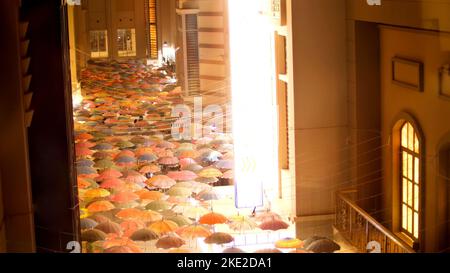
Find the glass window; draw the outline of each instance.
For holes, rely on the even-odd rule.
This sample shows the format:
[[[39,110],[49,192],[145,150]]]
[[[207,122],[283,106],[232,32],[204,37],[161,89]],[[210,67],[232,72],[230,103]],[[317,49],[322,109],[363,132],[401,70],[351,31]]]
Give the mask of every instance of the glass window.
[[[136,32],[134,28],[132,29],[118,29],[117,43],[118,51],[118,56],[121,57],[132,57],[136,56]]]
[[[411,123],[407,122],[401,127],[401,171],[402,203],[401,208],[402,216],[402,231],[415,239],[419,239],[419,226],[420,204],[420,151],[421,145],[417,133]]]
[[[157,9],[156,0],[149,0],[149,22],[150,50],[150,58],[153,59],[158,59],[158,40],[157,19]]]
[[[97,30],[95,31],[90,31],[90,39],[91,57],[94,58],[107,58],[108,56],[108,41],[107,30]]]

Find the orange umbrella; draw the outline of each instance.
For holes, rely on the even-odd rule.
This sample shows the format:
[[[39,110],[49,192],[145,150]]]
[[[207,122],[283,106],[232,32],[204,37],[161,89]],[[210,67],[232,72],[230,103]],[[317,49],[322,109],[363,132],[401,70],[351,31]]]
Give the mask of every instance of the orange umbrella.
[[[175,185],[176,183],[176,181],[169,177],[165,175],[158,175],[151,178],[146,181],[146,184],[152,187],[154,187],[162,189],[167,189]]]
[[[186,181],[193,180],[197,178],[197,175],[193,172],[185,170],[183,171],[170,172],[166,175],[173,179],[179,181]]]
[[[165,249],[178,248],[184,245],[185,243],[186,242],[182,239],[178,237],[173,235],[168,235],[170,236],[165,236],[159,239],[156,244],[156,247],[159,248]]]
[[[156,165],[148,165],[143,167],[138,171],[142,174],[153,173],[151,174],[156,173],[161,171],[160,167]]]
[[[143,211],[135,208],[127,208],[129,209],[124,209],[118,212],[115,216],[120,219],[125,220],[141,220],[143,215]]]
[[[199,220],[199,223],[209,225],[223,224],[227,222],[228,222],[228,220],[224,215],[212,212],[202,216]]]
[[[131,192],[126,192],[120,192],[110,197],[110,200],[116,203],[122,203],[120,204],[127,203],[140,199],[138,198],[140,197],[136,194]]]
[[[84,157],[92,155],[94,152],[91,150],[87,148],[77,148],[77,146],[75,150],[76,156],[80,157]]]
[[[109,168],[100,173],[100,175],[95,179],[98,181],[109,179],[118,178],[122,177],[122,173],[121,172],[114,169]]]
[[[212,167],[208,167],[201,170],[198,174],[198,176],[205,178],[214,178],[221,177],[223,176],[222,172],[217,169]]]
[[[123,235],[126,237],[130,237],[134,232],[141,229],[145,227],[145,224],[142,222],[138,220],[126,220],[128,221],[123,221],[120,225],[123,231]]]
[[[164,195],[163,193],[156,191],[149,191],[145,189],[138,192],[137,193],[140,199],[145,200],[149,200],[153,201],[160,200]]]
[[[105,189],[97,188],[98,189],[93,189],[86,191],[83,195],[84,198],[101,198],[110,196],[110,192],[109,191]]]
[[[91,186],[91,183],[85,179],[80,177],[78,177],[77,180],[77,184],[79,189],[85,189]]]
[[[179,159],[188,158],[195,158],[199,156],[199,153],[197,151],[193,150],[183,150],[181,151],[177,154]]]
[[[178,228],[178,226],[175,222],[168,220],[162,220],[154,223],[150,224],[148,228],[153,231],[161,235],[165,235],[174,231]]]
[[[84,141],[89,140],[95,138],[90,134],[86,133],[82,133],[75,136],[75,138],[76,141]]]
[[[113,178],[109,179],[103,180],[103,182],[101,182],[100,187],[106,189],[114,189],[119,188],[124,185],[125,181],[124,183],[121,179],[116,178]]]
[[[184,238],[190,239],[201,238],[205,238],[211,235],[212,234],[210,230],[201,225],[192,225],[190,226],[182,227],[177,230],[176,231],[177,234]]]
[[[162,215],[157,212],[149,210],[147,211],[143,211],[141,220],[147,222],[152,222],[161,220],[162,219]]]
[[[113,204],[108,201],[98,201],[90,204],[87,208],[90,214],[91,213],[100,212],[109,211],[115,208]]]

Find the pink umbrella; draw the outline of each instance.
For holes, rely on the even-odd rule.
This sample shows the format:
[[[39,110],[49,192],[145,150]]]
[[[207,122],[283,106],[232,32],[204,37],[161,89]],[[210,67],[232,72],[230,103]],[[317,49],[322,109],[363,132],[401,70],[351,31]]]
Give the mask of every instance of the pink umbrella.
[[[178,158],[174,157],[163,157],[158,160],[158,162],[159,164],[164,165],[175,165],[179,164],[179,162]]]
[[[112,178],[110,179],[106,179],[101,182],[100,187],[106,189],[113,189],[118,188],[124,185],[125,182],[123,180],[116,178]]]
[[[179,171],[175,172],[170,172],[166,175],[173,179],[179,181],[186,181],[193,180],[197,178],[197,176],[194,172],[188,171]]]
[[[120,192],[110,197],[110,200],[116,203],[128,203],[139,199],[139,197],[137,194],[130,192]]]
[[[184,158],[179,160],[180,167],[183,169],[188,166],[194,164],[196,164],[196,161],[194,159],[190,158]]]
[[[265,230],[277,231],[278,230],[287,229],[289,226],[290,225],[284,222],[285,221],[277,220],[273,219],[262,223],[259,227],[260,229]]]
[[[144,183],[147,179],[147,178],[138,172],[132,170],[125,173],[125,175],[124,180],[131,183],[135,183],[139,184],[140,183]]]
[[[110,179],[118,178],[122,177],[122,173],[121,172],[114,169],[107,169],[100,173],[100,175],[95,179],[98,181],[100,181]]]

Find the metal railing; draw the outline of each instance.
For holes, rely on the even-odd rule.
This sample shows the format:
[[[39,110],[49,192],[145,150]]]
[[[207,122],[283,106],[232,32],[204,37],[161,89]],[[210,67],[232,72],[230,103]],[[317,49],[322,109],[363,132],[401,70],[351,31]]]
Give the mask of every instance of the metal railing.
[[[354,191],[345,191],[337,193],[336,206],[336,216],[335,227],[344,237],[348,241],[362,252],[369,252],[368,246],[375,245],[379,246],[376,252],[385,253],[415,253],[414,249],[412,248],[391,231],[385,227],[360,207],[352,199],[349,195],[356,192]]]

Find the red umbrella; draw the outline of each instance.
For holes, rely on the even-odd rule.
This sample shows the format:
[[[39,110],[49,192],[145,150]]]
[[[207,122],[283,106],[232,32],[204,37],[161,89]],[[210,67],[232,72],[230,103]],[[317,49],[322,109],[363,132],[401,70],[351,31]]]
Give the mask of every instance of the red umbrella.
[[[116,203],[128,203],[139,199],[139,197],[137,194],[130,192],[120,192],[110,197],[110,200]]]
[[[265,230],[270,230],[275,231],[279,230],[286,229],[289,227],[289,224],[288,224],[283,221],[274,219],[262,223],[259,227],[260,229]]]
[[[95,179],[98,181],[102,181],[102,180],[118,178],[122,177],[122,173],[121,172],[114,169],[109,168],[100,173],[100,175]]]
[[[106,189],[114,189],[119,188],[123,186],[125,182],[120,179],[116,178],[112,178],[110,179],[106,179],[101,182],[100,187]]]

